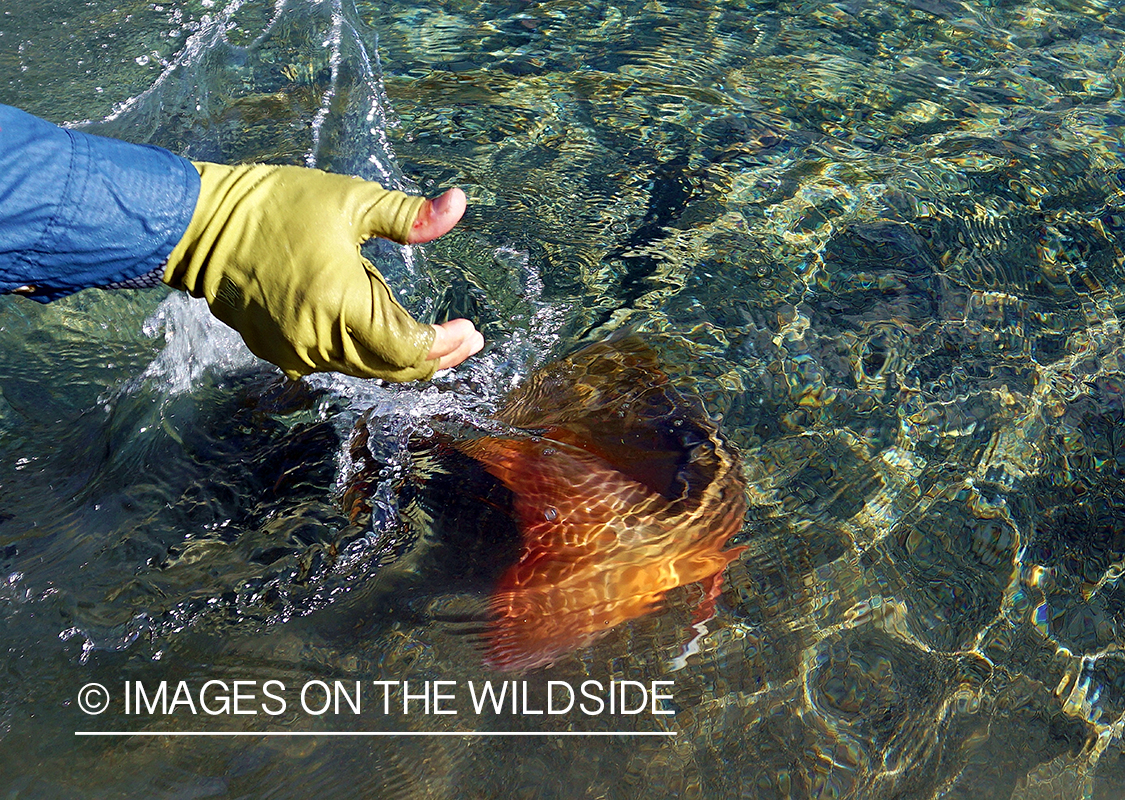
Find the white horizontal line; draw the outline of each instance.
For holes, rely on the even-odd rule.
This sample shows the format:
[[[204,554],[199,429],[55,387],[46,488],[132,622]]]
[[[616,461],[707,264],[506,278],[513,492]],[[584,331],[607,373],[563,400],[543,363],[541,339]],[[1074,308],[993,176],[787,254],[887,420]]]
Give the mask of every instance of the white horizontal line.
[[[381,731],[220,731],[76,731],[75,736],[154,736],[177,737],[212,736],[385,736],[393,737],[422,736],[486,737],[495,736],[677,736],[677,731],[612,731],[608,732],[600,731],[583,732],[579,731],[538,731],[532,732],[510,731],[441,731],[431,732],[409,731],[403,732]]]

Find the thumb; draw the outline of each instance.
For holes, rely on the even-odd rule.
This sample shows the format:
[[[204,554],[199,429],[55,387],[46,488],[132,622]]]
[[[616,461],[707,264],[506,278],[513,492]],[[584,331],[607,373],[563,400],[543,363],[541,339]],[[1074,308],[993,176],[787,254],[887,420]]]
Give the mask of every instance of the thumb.
[[[360,234],[363,241],[374,236],[385,238],[403,244],[408,244],[413,224],[425,202],[425,197],[408,195],[399,191],[386,189],[374,182],[362,181],[357,190],[358,194],[356,198],[362,215],[360,221]]]

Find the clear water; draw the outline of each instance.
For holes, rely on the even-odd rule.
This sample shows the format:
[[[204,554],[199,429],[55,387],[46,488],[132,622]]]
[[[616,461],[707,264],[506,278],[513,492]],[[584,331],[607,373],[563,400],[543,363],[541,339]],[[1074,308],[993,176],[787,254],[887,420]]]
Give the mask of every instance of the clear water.
[[[1117,312],[1125,297],[1125,12],[1101,0],[828,2],[302,2],[92,2],[6,3],[0,16],[0,102],[199,158],[312,164],[428,191],[457,183],[470,192],[472,210],[457,232],[422,250],[374,253],[420,315],[474,317],[491,343],[485,354],[428,387],[389,387],[329,377],[289,386],[193,304],[160,291],[85,294],[48,306],[0,298],[0,792],[9,797],[582,797],[1117,798],[1125,794],[1125,491],[1125,345]],[[429,473],[406,455],[405,439],[441,415],[482,419],[539,365],[624,327],[656,334],[674,382],[697,393],[744,457],[752,512],[713,619],[693,629],[693,590],[675,592],[664,611],[617,628],[594,646],[524,678],[540,700],[547,681],[672,680],[675,715],[472,715],[464,701],[466,682],[493,679],[468,628],[506,541],[481,508],[461,507],[462,549],[428,537],[422,493]],[[461,714],[306,713],[204,716],[123,713],[122,684],[211,681],[456,681]],[[85,738],[74,731],[667,731],[676,737]],[[371,514],[351,518],[343,494],[355,469],[347,440],[361,415],[374,433]],[[109,712],[87,717],[76,702],[89,681],[114,692]]]

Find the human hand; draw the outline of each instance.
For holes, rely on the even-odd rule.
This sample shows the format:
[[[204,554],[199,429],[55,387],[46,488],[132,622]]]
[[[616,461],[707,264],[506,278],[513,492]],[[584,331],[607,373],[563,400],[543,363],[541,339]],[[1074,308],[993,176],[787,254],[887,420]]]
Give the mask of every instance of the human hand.
[[[456,188],[431,201],[384,189],[374,183],[311,169],[257,165],[235,167],[196,162],[201,179],[200,196],[188,230],[170,256],[164,275],[164,282],[206,299],[213,314],[239,332],[254,353],[278,365],[291,379],[316,371],[336,371],[357,376],[403,381],[427,378],[437,369],[454,366],[481,349],[484,340],[469,320],[455,320],[436,326],[419,324],[403,309],[375,267],[360,254],[359,244],[376,235],[406,244],[430,241],[453,228],[465,210],[465,196]]]
[[[432,326],[435,330],[434,343],[428,355],[428,359],[438,359],[438,369],[446,369],[457,365],[478,352],[484,347],[483,335],[478,332],[472,322],[466,319],[458,318],[442,324]]]

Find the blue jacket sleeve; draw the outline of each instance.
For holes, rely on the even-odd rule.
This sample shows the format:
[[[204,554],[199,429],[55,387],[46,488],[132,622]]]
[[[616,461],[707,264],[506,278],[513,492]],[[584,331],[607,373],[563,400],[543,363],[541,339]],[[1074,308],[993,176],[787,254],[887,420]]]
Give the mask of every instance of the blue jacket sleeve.
[[[198,198],[200,182],[197,171],[189,161],[161,148],[138,145],[61,128],[14,108],[0,104],[0,293],[19,291],[44,303],[83,289],[135,278],[158,268],[179,241],[188,226]]]

